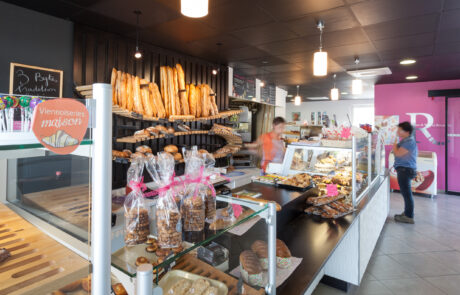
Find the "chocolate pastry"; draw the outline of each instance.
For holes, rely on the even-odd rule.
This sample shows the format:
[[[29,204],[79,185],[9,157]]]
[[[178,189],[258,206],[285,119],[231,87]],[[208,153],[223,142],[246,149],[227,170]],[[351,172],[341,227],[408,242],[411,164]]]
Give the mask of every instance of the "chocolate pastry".
[[[0,248],[0,263],[5,261],[6,260],[10,257],[11,257],[11,256],[10,252],[6,249],[4,248]]]

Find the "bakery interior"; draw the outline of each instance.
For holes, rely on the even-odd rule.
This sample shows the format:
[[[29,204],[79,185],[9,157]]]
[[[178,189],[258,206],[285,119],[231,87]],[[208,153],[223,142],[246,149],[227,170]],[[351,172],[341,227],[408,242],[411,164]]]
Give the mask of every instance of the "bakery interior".
[[[199,295],[252,294],[416,294],[373,283],[375,293],[369,291],[369,268],[375,266],[375,256],[382,252],[381,241],[391,224],[394,200],[401,199],[391,149],[398,123],[408,121],[416,127],[415,135],[419,150],[417,175],[411,184],[416,202],[429,202],[434,211],[437,202],[460,195],[460,124],[460,0],[133,0],[49,0],[37,1],[9,0],[0,2],[0,35],[4,41],[0,52],[0,295],[34,294]],[[248,146],[270,130],[275,117],[284,117],[286,124],[282,137],[285,151],[282,163],[270,163],[262,174],[260,154]],[[460,261],[460,239],[452,254]],[[457,294],[431,286],[440,294]]]

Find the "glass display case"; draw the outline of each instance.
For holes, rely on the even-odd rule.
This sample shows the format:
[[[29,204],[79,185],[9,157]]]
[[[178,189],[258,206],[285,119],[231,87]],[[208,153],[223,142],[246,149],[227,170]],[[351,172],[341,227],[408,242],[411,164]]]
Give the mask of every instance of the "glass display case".
[[[382,167],[382,157],[384,160],[384,150],[379,139],[379,135],[377,134],[370,134],[366,137],[357,138],[353,137],[348,146],[339,147],[319,146],[308,146],[301,143],[295,143],[288,146],[285,157],[283,162],[281,174],[284,176],[293,175],[301,173],[308,173],[318,180],[328,178],[327,182],[331,182],[340,186],[341,192],[348,195],[348,199],[355,205],[359,202],[373,181],[381,174]]]
[[[177,281],[184,277],[185,271],[190,276],[204,277],[222,283],[221,288],[225,289],[225,293],[235,293],[241,288],[245,290],[246,294],[274,294],[275,290],[276,260],[275,248],[276,240],[276,208],[274,203],[265,204],[233,197],[229,195],[216,195],[218,218],[213,222],[206,225],[204,231],[182,231],[182,246],[177,249],[172,249],[164,256],[163,251],[154,246],[145,243],[132,246],[125,246],[112,254],[112,266],[131,279],[138,277],[138,264],[140,257],[153,265],[152,271],[154,284],[161,287],[165,294],[171,287],[171,280]],[[248,278],[242,275],[240,264],[240,256],[246,250],[250,250],[256,241],[263,241],[268,247],[268,256],[265,267],[259,278],[255,276]],[[156,239],[156,235],[150,235],[150,239]],[[239,284],[238,277],[243,279]]]
[[[71,288],[79,294],[90,294],[89,278],[91,266],[89,258],[90,254],[91,176],[92,138],[91,129],[88,128],[84,139],[73,153],[66,155],[60,155],[52,152],[40,144],[31,131],[0,132],[0,185],[2,191],[0,195],[0,248],[5,248],[10,256],[0,263],[3,269],[0,273],[0,294],[49,294],[60,289]],[[79,100],[85,105],[85,100]]]

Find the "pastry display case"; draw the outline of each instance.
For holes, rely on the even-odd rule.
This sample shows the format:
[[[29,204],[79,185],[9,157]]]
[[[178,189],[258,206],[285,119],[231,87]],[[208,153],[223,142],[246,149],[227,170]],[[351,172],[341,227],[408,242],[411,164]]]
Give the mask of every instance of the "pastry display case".
[[[351,141],[351,147],[310,146],[299,143],[288,145],[282,167],[279,174],[285,177],[287,176],[306,173],[312,176],[313,182],[319,183],[318,188],[325,190],[326,185],[332,183],[338,186],[340,194],[346,195],[345,200],[355,206],[362,198],[373,180],[377,178],[381,173],[382,153],[384,151],[378,139],[378,134],[370,134],[366,137],[353,137]]]

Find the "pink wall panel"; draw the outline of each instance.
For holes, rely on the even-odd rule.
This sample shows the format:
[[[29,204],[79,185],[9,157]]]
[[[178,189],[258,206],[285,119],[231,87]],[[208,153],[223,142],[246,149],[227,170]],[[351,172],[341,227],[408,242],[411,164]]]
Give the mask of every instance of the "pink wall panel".
[[[407,121],[415,123],[416,127],[425,129],[426,131],[416,130],[416,139],[418,143],[418,147],[420,151],[433,151],[437,153],[438,165],[438,189],[444,189],[445,183],[445,153],[444,153],[445,102],[444,97],[440,98],[432,98],[428,97],[428,90],[449,89],[456,89],[460,88],[460,80],[447,80],[443,81],[438,81],[396,84],[375,85],[375,115],[399,115],[400,122]],[[389,145],[386,150],[387,152],[387,159],[391,148]]]

